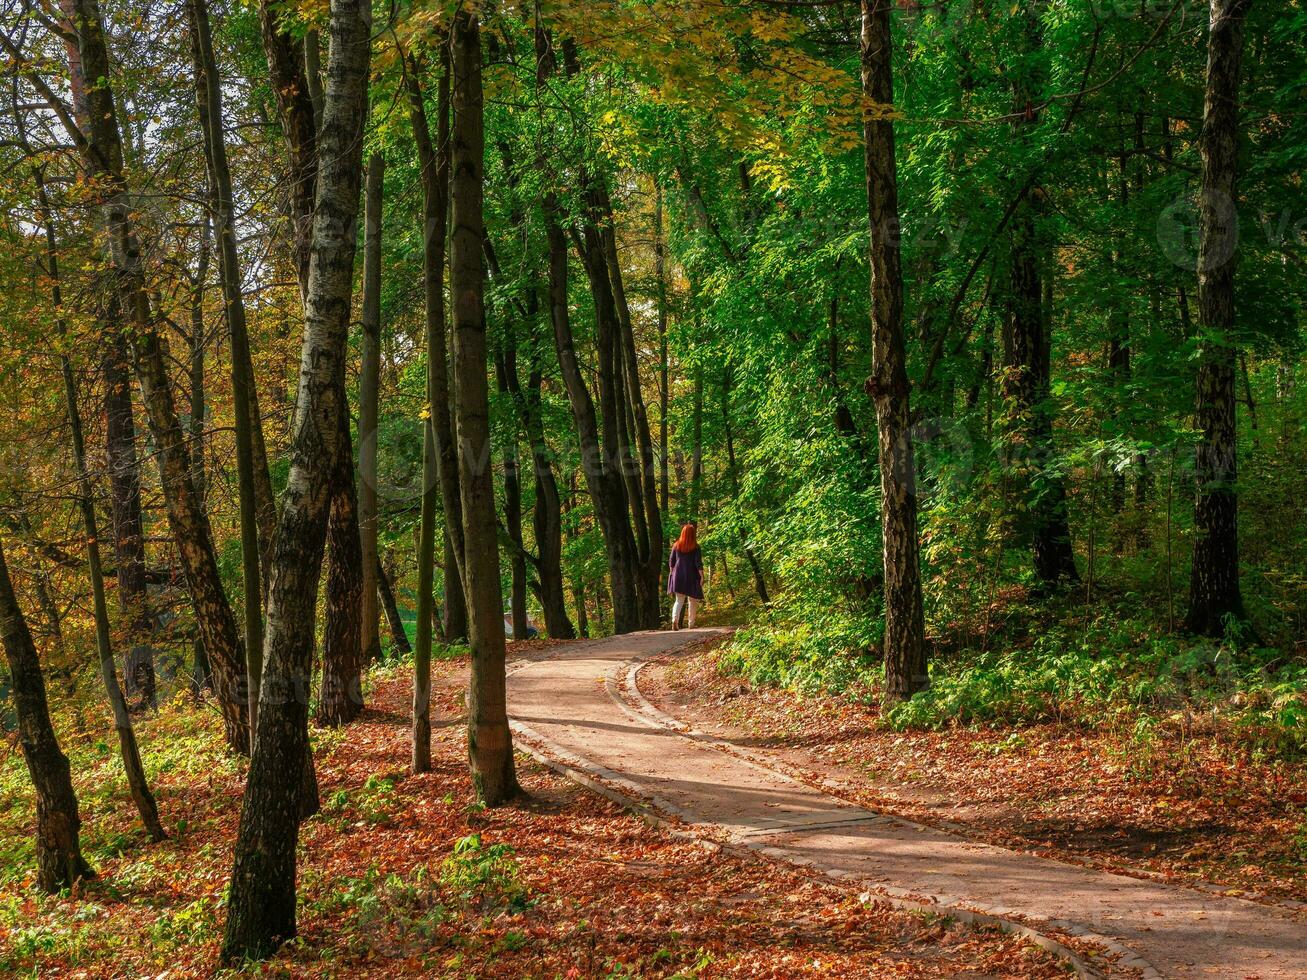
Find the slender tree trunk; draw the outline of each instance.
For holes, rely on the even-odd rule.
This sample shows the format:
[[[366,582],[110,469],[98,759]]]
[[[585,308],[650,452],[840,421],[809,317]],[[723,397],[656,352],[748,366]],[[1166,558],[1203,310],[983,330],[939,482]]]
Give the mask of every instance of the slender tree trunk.
[[[873,369],[866,387],[876,403],[882,495],[885,623],[884,649],[886,697],[891,700],[905,699],[928,685],[919,555],[915,474],[903,323],[903,302],[894,132],[892,119],[868,112],[864,117],[865,166],[870,236],[870,278]],[[893,98],[890,0],[862,0],[861,56],[863,96],[873,104],[892,105]]]
[[[376,153],[368,161],[365,197],[365,259],[362,316],[362,350],[359,389],[359,524],[361,543],[362,592],[362,631],[360,645],[365,665],[380,658],[378,591],[377,439],[380,366],[381,318],[380,314],[382,213],[385,163],[382,154]]]
[[[458,463],[452,415],[444,289],[446,242],[449,220],[449,69],[447,52],[442,45],[442,71],[438,94],[437,146],[432,144],[415,61],[411,60],[408,75],[411,123],[423,185],[424,215],[424,270],[427,355],[427,384],[430,439],[434,456],[432,471],[424,476],[424,485],[429,491],[438,485],[445,528],[445,635],[448,642],[458,642],[468,636],[467,609],[462,583],[463,537]]]
[[[432,146],[416,61],[410,61],[407,73],[411,123],[423,187],[425,308],[427,361],[427,420],[424,426],[423,491],[417,555],[417,601],[415,630],[413,712],[411,738],[411,768],[415,774],[430,770],[430,675],[437,510],[443,504],[446,520],[446,570],[453,569],[451,534],[461,528],[461,511],[452,510],[458,506],[456,460],[452,463],[443,457],[440,450],[452,442],[448,413],[449,401],[445,349],[445,306],[443,286],[446,229],[448,224],[448,159],[449,71],[447,55],[443,54],[438,94],[438,149]],[[455,588],[461,597],[459,576],[446,574],[446,608]],[[451,523],[451,511],[457,515]]]
[[[454,120],[451,192],[454,231],[451,243],[450,269],[455,331],[455,409],[465,548],[462,580],[469,603],[469,630],[472,652],[468,721],[469,758],[478,797],[489,806],[501,805],[519,794],[506,709],[505,646],[493,479],[491,471],[484,298],[483,239],[484,128],[480,28],[477,13],[461,6],[454,18],[451,33]]]
[[[102,679],[111,708],[128,786],[146,831],[155,842],[167,837],[160,821],[157,806],[146,779],[132,722],[116,671],[100,550],[92,480],[87,461],[81,416],[77,399],[77,386],[70,358],[64,352],[60,358],[74,462],[78,479],[78,503],[86,536],[88,568],[92,591],[97,650]],[[46,273],[51,285],[51,300],[55,311],[64,308],[55,228],[46,191],[43,170],[37,166],[33,171],[39,209],[46,239]],[[60,316],[57,333],[62,340],[66,334],[66,326]]]
[[[376,575],[377,579],[380,602],[384,610],[390,627],[393,645],[401,656],[408,656],[412,650],[396,601],[390,579],[383,565],[378,558]]]
[[[286,778],[287,772],[303,772],[308,749],[307,713],[316,601],[339,451],[340,415],[346,402],[345,376],[361,168],[362,128],[366,117],[372,7],[361,0],[333,0],[331,7],[331,44],[305,313],[305,328],[291,463],[269,570],[263,683],[260,695],[260,728],[251,763],[236,842],[222,957],[224,963],[266,956],[296,933],[296,850],[301,780]]]
[[[1078,581],[1069,526],[1065,485],[1056,465],[1051,408],[1049,404],[1051,325],[1046,316],[1043,275],[1051,274],[1045,259],[1050,250],[1042,239],[1034,192],[1024,195],[1011,220],[1010,285],[1012,314],[1003,332],[1004,364],[1002,391],[1009,417],[1006,451],[1013,481],[1022,488],[1036,576],[1042,590],[1056,589],[1061,583]],[[1022,113],[1032,97],[1024,84],[1014,86],[1014,106]],[[1035,49],[1040,45],[1039,28],[1032,15],[1026,15],[1027,42]],[[1024,115],[1015,125],[1018,139],[1028,140],[1035,119]]]
[[[112,87],[108,83],[111,69],[97,0],[65,0],[65,12],[75,29],[75,60],[70,58],[75,90],[81,93],[78,113],[89,129],[78,145],[84,167],[93,181],[109,241],[109,252],[123,309],[132,328],[135,365],[156,448],[170,525],[185,572],[197,623],[214,671],[215,689],[223,715],[227,742],[239,752],[249,751],[248,714],[244,686],[245,661],[239,635],[218,571],[210,526],[192,483],[189,447],[177,414],[161,341],[147,295],[139,244],[132,223],[133,207],[123,175],[123,149]],[[94,87],[86,87],[84,78],[101,80]]]
[[[695,364],[692,409],[692,436],[689,505],[689,520],[698,521],[702,495],[703,475],[703,371],[702,365]]]
[[[198,111],[215,205],[214,222],[226,321],[231,345],[233,403],[235,407],[235,429],[244,594],[244,636],[251,733],[257,731],[257,706],[262,654],[262,612],[260,574],[259,496],[271,500],[271,484],[266,457],[256,459],[254,431],[261,428],[245,312],[241,269],[237,250],[233,188],[225,146],[220,81],[213,49],[206,0],[188,0],[188,4]],[[260,481],[264,484],[261,494],[256,487]]]
[[[1239,579],[1236,412],[1235,376],[1236,372],[1234,277],[1237,258],[1236,184],[1239,129],[1239,92],[1244,22],[1251,0],[1212,0],[1203,127],[1201,136],[1202,180],[1198,266],[1198,305],[1203,340],[1197,380],[1196,425],[1201,433],[1195,454],[1195,539],[1186,625],[1189,630],[1209,636],[1221,636],[1228,618],[1245,619]]]
[[[724,431],[727,452],[728,470],[733,501],[738,502],[740,495],[740,487],[731,420],[731,373],[729,367],[723,371],[722,388],[722,411]],[[753,548],[745,534],[741,530],[740,541],[754,577],[756,591],[764,607],[770,604],[770,599],[763,570]],[[723,564],[726,559],[723,553]]]
[[[211,208],[205,211],[198,253],[196,272],[192,287],[190,340],[191,348],[189,377],[190,381],[189,433],[191,445],[192,479],[200,507],[206,510],[207,476],[205,435],[207,330],[204,313],[204,300],[207,284],[210,256]],[[191,692],[198,699],[204,689],[212,689],[212,677],[198,630],[192,642],[192,665]],[[120,596],[122,586],[119,579]]]
[[[504,515],[505,529],[512,546],[509,558],[511,575],[510,616],[514,640],[528,639],[527,580],[526,554],[522,530],[521,487],[517,431],[515,426],[504,446],[503,457],[504,479]],[[498,386],[501,392],[511,397],[513,384],[509,381],[510,372],[516,378],[516,348],[512,323],[505,326],[504,350],[495,357]]]
[[[659,350],[659,400],[660,404],[659,425],[660,507],[665,516],[669,510],[669,431],[670,371],[668,329],[668,302],[667,291],[666,250],[663,234],[663,207],[661,185],[655,181],[654,232],[655,273],[657,293],[657,307]]]
[[[45,892],[55,893],[95,874],[80,852],[80,817],[67,759],[61,750],[50,719],[39,656],[17,602],[0,541],[0,631],[9,669],[13,703],[18,723],[18,738],[36,794],[36,836],[37,886]]]
[[[620,634],[640,629],[640,611],[637,599],[636,546],[627,517],[625,493],[616,457],[607,454],[616,448],[616,404],[612,389],[613,375],[611,365],[601,372],[601,401],[604,405],[604,440],[600,441],[599,419],[576,354],[569,312],[567,240],[562,226],[563,216],[557,195],[551,191],[544,194],[543,205],[549,261],[549,306],[558,361],[571,408],[587,486],[605,544],[614,612],[614,630]],[[553,72],[555,63],[553,43],[538,22],[536,32],[537,80],[543,80]],[[606,333],[599,343],[601,360],[612,361],[611,341]],[[603,303],[602,289],[596,291],[596,304]]]

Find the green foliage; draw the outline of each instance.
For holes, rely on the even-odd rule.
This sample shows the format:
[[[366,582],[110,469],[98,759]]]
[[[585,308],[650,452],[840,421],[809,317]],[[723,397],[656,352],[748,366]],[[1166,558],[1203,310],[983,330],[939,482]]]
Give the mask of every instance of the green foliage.
[[[444,862],[441,868],[441,881],[464,909],[486,916],[524,911],[531,904],[528,889],[519,879],[519,867],[511,846],[504,844],[484,844],[480,834],[471,834],[456,842],[453,855]]]
[[[1127,621],[1087,633],[1055,628],[1024,648],[999,652],[966,654],[934,669],[931,689],[889,709],[885,718],[893,728],[936,728],[948,725],[1020,725],[1049,721],[1094,726],[1103,724],[1129,727],[1137,743],[1145,744],[1154,724],[1219,726],[1235,746],[1261,756],[1291,759],[1307,754],[1307,668],[1288,663],[1274,650],[1239,651],[1238,647],[1155,637],[1140,645],[1136,637],[1149,625]]]

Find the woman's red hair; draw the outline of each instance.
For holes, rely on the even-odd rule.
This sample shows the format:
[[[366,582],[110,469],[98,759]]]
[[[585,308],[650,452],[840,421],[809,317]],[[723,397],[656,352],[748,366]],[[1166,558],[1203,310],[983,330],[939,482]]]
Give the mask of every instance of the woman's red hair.
[[[676,550],[681,553],[686,554],[697,550],[696,524],[692,522],[684,524],[681,533],[675,545]]]

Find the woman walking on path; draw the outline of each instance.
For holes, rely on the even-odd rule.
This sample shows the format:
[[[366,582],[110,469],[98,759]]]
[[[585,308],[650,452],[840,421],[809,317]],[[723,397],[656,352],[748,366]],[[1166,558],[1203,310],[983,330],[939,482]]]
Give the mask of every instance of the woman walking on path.
[[[696,624],[698,606],[703,599],[703,566],[702,555],[697,543],[695,522],[685,523],[677,541],[673,545],[669,560],[669,578],[667,592],[675,597],[672,609],[672,629],[679,630],[681,611],[688,606],[688,627],[693,628]]]

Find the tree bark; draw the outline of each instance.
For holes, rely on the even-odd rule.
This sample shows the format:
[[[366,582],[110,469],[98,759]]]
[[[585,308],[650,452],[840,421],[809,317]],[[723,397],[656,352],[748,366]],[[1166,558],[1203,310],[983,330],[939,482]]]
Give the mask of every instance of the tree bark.
[[[1044,275],[1050,274],[1047,243],[1042,239],[1036,201],[1043,193],[1037,187],[1021,197],[1011,219],[1010,268],[1011,314],[1003,330],[1004,366],[1002,390],[1008,414],[1005,452],[1010,477],[1023,496],[1036,578],[1044,591],[1079,580],[1073,553],[1064,480],[1057,469],[1050,398],[1050,327],[1044,306]],[[1014,105],[1021,116],[1015,124],[1017,139],[1028,140],[1036,116],[1024,112],[1032,97],[1023,83],[1014,84]],[[1038,25],[1031,14],[1025,14],[1027,43],[1035,50],[1041,42]]]
[[[417,555],[417,594],[414,655],[414,682],[411,739],[411,767],[414,774],[430,770],[430,669],[433,623],[435,550],[437,507],[443,505],[446,525],[445,542],[448,557],[452,557],[451,534],[461,530],[461,506],[458,501],[456,460],[445,460],[440,449],[453,443],[448,414],[449,400],[445,350],[445,308],[444,291],[445,239],[448,222],[448,161],[449,69],[447,55],[443,55],[438,93],[438,150],[432,146],[422,91],[419,85],[416,61],[410,60],[407,73],[411,123],[423,187],[425,319],[427,355],[427,418],[424,427],[423,486]],[[447,611],[455,588],[461,597],[460,576],[448,574],[453,566],[446,560]]]
[[[666,256],[666,249],[663,233],[663,208],[661,184],[655,181],[654,232],[655,273],[657,292],[657,313],[659,348],[659,400],[660,404],[659,425],[660,507],[664,516],[669,512],[669,432],[670,368],[668,332],[668,310]]]
[[[38,887],[51,894],[72,886],[80,879],[95,876],[80,852],[80,817],[67,758],[62,752],[50,720],[44,680],[37,650],[17,602],[0,540],[0,631],[9,667],[13,701],[18,723],[18,738],[36,794],[36,850]]]
[[[234,195],[223,130],[223,113],[220,79],[214,53],[206,0],[187,0],[198,111],[210,179],[225,318],[231,345],[231,373],[234,408],[244,603],[244,637],[251,734],[257,730],[257,703],[261,672],[262,640],[262,594],[259,559],[271,536],[271,483],[261,431],[256,380],[251,358],[243,293],[243,282],[236,240]],[[260,539],[260,497],[264,501],[265,531]]]
[[[514,640],[528,640],[527,579],[526,555],[522,529],[521,487],[518,443],[518,428],[514,427],[503,449],[504,487],[504,519],[506,533],[513,547],[509,556],[511,588],[510,595],[510,617]],[[511,322],[505,329],[504,350],[496,356],[496,373],[500,391],[511,396],[512,388],[509,381],[510,372],[516,377],[516,346]]]
[[[317,593],[339,454],[340,415],[346,403],[345,374],[361,171],[362,129],[366,118],[372,7],[362,0],[332,0],[331,43],[306,301],[304,338],[290,468],[269,569],[263,682],[260,694],[260,729],[251,762],[236,843],[222,956],[224,963],[266,956],[296,933],[296,849],[301,780],[286,778],[288,772],[303,772],[308,749],[307,710]]]
[[[70,59],[70,69],[77,79],[74,89],[82,94],[79,114],[89,129],[77,137],[83,165],[97,190],[97,202],[109,237],[109,252],[123,309],[132,327],[135,365],[155,444],[170,525],[186,575],[197,624],[211,664],[228,743],[239,752],[249,752],[248,711],[243,683],[245,666],[240,638],[218,571],[208,519],[195,492],[187,440],[177,415],[162,345],[147,295],[139,243],[132,223],[133,208],[123,174],[123,147],[113,92],[109,57],[97,0],[64,0],[66,14],[75,31],[75,59]],[[99,80],[95,86],[86,87],[85,77]]]
[[[336,727],[354,720],[363,710],[362,677],[366,662],[362,645],[364,584],[362,565],[362,552],[347,400],[342,400],[338,409],[337,458],[332,479],[333,489],[328,526],[326,568],[326,607],[323,634],[321,686],[316,721],[324,727]]]
[[[390,627],[393,645],[401,656],[407,656],[413,651],[408,639],[405,627],[396,602],[390,578],[380,560],[378,559],[376,575],[377,579],[380,602],[384,610]]]
[[[460,5],[451,30],[454,120],[451,191],[453,222],[450,269],[455,331],[455,409],[465,549],[462,580],[469,603],[469,635],[472,650],[468,721],[469,758],[478,797],[489,806],[501,805],[519,794],[506,709],[505,648],[494,491],[491,469],[484,300],[483,239],[484,128],[480,28],[477,13]]]
[[[1186,626],[1190,631],[1211,636],[1221,636],[1229,619],[1245,619],[1239,579],[1236,404],[1235,382],[1237,354],[1232,335],[1235,327],[1234,278],[1237,259],[1236,183],[1239,130],[1239,92],[1244,23],[1251,0],[1212,0],[1203,126],[1200,141],[1202,164],[1198,267],[1198,308],[1203,341],[1196,386],[1195,424],[1201,433],[1195,455],[1195,538]]]
[[[892,701],[905,699],[928,686],[920,569],[915,472],[903,323],[903,297],[894,131],[892,121],[873,108],[893,104],[892,47],[890,0],[862,0],[861,47],[862,95],[874,106],[864,110],[865,169],[870,237],[870,285],[872,332],[872,374],[867,384],[877,410],[882,498],[881,511],[883,546],[885,621],[884,649],[886,698]]]
[[[411,60],[408,75],[411,122],[423,185],[424,217],[424,270],[427,353],[427,383],[430,438],[434,454],[433,469],[423,480],[428,492],[438,484],[445,528],[445,613],[444,630],[447,641],[457,643],[468,636],[467,607],[462,585],[463,537],[458,463],[452,415],[444,288],[444,279],[449,213],[449,58],[444,52],[438,94],[437,145],[433,147],[415,61]]]
[[[359,523],[361,546],[362,592],[362,630],[360,642],[364,664],[375,662],[380,656],[378,593],[377,434],[380,369],[381,317],[380,313],[382,216],[385,160],[379,152],[368,161],[365,197],[365,259],[362,314],[362,349],[359,388]]]
[[[92,479],[87,461],[82,422],[77,396],[77,386],[70,357],[62,352],[60,358],[65,400],[78,485],[77,496],[87,542],[88,569],[92,592],[97,651],[102,679],[112,712],[129,789],[146,831],[155,842],[167,837],[160,821],[157,806],[146,779],[130,714],[116,671],[100,549]],[[37,165],[33,170],[38,206],[46,241],[46,274],[51,286],[51,301],[56,312],[63,309],[63,301],[55,226],[46,191],[43,169]],[[63,317],[58,316],[57,333],[62,340],[67,332]]]

